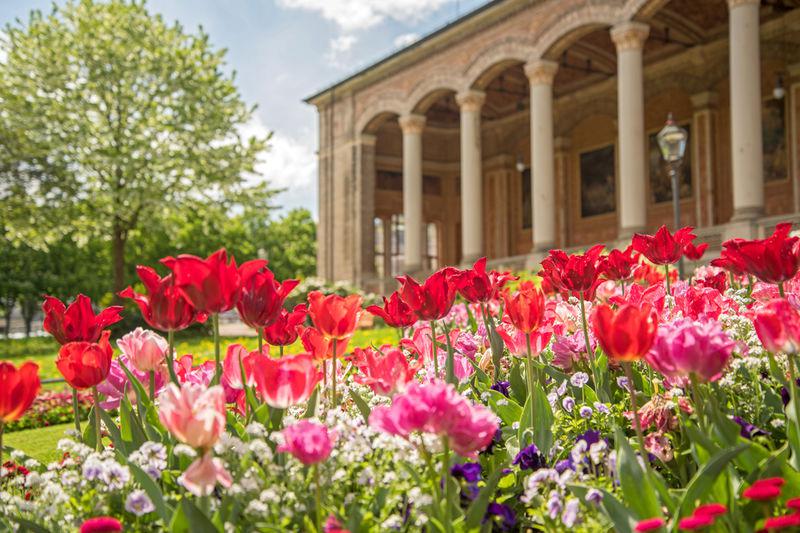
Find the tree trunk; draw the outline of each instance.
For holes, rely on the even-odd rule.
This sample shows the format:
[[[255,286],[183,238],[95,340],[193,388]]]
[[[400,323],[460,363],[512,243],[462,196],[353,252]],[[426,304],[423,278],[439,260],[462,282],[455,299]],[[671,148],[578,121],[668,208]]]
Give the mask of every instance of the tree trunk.
[[[26,299],[21,302],[21,308],[22,316],[24,321],[25,329],[25,337],[29,339],[32,328],[32,322],[36,313],[37,303],[36,299]]]
[[[4,320],[4,336],[9,339],[11,320],[15,303],[14,298],[6,297],[4,304],[5,309]]]
[[[127,235],[118,222],[115,222],[113,230],[112,243],[113,275],[113,300],[115,304],[122,304],[122,299],[117,294],[125,288],[125,248]]]

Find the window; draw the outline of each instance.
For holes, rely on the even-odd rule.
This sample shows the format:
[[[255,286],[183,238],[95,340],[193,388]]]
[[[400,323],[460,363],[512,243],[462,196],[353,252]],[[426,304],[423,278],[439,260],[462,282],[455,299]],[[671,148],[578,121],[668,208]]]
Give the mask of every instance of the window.
[[[764,101],[762,109],[763,153],[764,181],[768,182],[786,180],[788,176],[788,155],[786,139],[785,100],[771,98]]]
[[[521,197],[522,219],[522,229],[532,229],[532,203],[531,180],[531,168],[527,168],[520,174],[521,178]]]
[[[391,227],[390,258],[390,266],[392,275],[400,274],[403,269],[405,260],[404,258],[405,242],[404,235],[405,231],[403,218],[403,214],[393,214],[390,221]]]
[[[672,202],[672,184],[668,165],[662,157],[657,140],[657,131],[649,135],[649,173],[651,201],[655,203]],[[690,124],[679,124],[687,131],[688,137],[685,153],[679,172],[679,195],[681,199],[692,198],[692,170],[691,149],[692,141]]]
[[[384,271],[385,248],[384,235],[384,221],[380,218],[374,218],[374,266],[377,277],[382,278],[387,274]]]
[[[425,235],[423,264],[423,268],[429,270],[437,270],[439,265],[438,256],[438,246],[439,242],[438,229],[438,224],[434,222],[429,222],[425,224]]]
[[[613,144],[604,147],[581,153],[579,157],[581,204],[581,217],[589,217],[614,212],[616,208],[615,185],[615,149]]]

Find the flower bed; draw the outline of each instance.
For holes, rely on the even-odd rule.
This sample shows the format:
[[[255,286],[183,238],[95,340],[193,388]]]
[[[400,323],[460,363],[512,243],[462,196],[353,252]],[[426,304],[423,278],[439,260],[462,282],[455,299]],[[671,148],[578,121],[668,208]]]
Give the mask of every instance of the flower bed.
[[[307,302],[283,309],[295,282],[277,282],[262,260],[236,265],[221,251],[205,259],[187,255],[163,260],[171,273],[163,278],[147,266],[137,269],[148,294],[127,290],[154,331],[137,329],[118,340],[121,356],[113,357],[105,328],[119,319],[120,308],[109,308],[96,315],[87,299],[80,297],[69,306],[47,299],[45,327],[62,345],[55,364],[72,388],[96,399],[88,417],[78,416],[81,428],[57,444],[63,459],[44,466],[16,451],[6,455],[0,479],[0,528],[100,531],[566,531],[793,531],[800,527],[800,404],[794,358],[800,350],[800,241],[782,224],[771,238],[759,241],[727,241],[721,257],[680,280],[673,265],[683,257],[699,262],[704,250],[689,229],[635,236],[631,249],[606,252],[599,246],[571,256],[555,249],[542,264],[539,282],[515,282],[509,273],[486,272],[484,259],[470,269],[443,268],[421,283],[403,276],[398,291],[367,311],[401,332],[400,343],[356,347],[351,337],[362,313],[362,297],[309,293]],[[0,436],[33,404],[39,387],[35,365],[0,364]],[[216,359],[198,364],[190,354],[174,353],[174,332],[199,320],[211,322]],[[233,308],[259,333],[250,346],[219,344],[217,314]],[[272,354],[300,338],[307,353],[276,357]]]
[[[36,398],[28,411],[19,419],[8,424],[5,429],[6,433],[19,430],[51,426],[71,422],[74,417],[71,391],[65,390],[56,390],[42,391]],[[91,395],[85,392],[78,395],[80,415],[81,418],[86,418],[91,406]]]

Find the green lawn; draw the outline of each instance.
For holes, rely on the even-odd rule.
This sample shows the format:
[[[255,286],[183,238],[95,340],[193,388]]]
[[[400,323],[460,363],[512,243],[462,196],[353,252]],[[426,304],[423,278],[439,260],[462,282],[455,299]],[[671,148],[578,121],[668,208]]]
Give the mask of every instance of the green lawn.
[[[65,437],[64,431],[73,427],[73,423],[69,423],[42,428],[25,430],[8,433],[4,436],[3,441],[4,447],[17,449],[38,460],[44,464],[46,464],[61,458],[61,452],[56,450],[56,444],[60,439]],[[6,451],[4,458],[8,457]]]
[[[40,368],[40,375],[41,379],[61,377],[55,365],[55,360],[59,346],[51,337],[39,337],[27,339],[0,339],[0,360],[13,360],[17,365],[24,361],[29,360],[36,362]],[[214,353],[214,346],[212,337],[197,336],[177,340],[176,348],[178,355],[189,354],[194,354],[196,363],[212,358]],[[394,328],[383,327],[379,328],[357,330],[349,345],[349,349],[367,346],[371,344],[396,343],[398,339],[397,332]],[[257,339],[253,337],[222,337],[221,342],[223,358],[227,344],[240,343],[252,350],[257,349]],[[286,348],[285,353],[298,353],[304,349],[299,341],[293,345]],[[273,346],[272,351],[273,355],[277,356],[279,350]]]
[[[57,343],[48,337],[26,339],[0,340],[0,360],[11,359],[16,365],[26,360],[32,360],[39,364],[41,378],[56,378],[60,377],[55,365],[55,359],[58,349]],[[71,423],[42,428],[19,431],[8,433],[4,436],[4,446],[18,449],[46,464],[60,458],[60,454],[55,448],[58,440],[64,437],[64,431],[72,426]],[[397,332],[394,328],[378,328],[357,330],[349,345],[349,350],[355,347],[363,347],[372,344],[396,343],[398,339]],[[213,358],[214,346],[212,338],[204,337],[193,337],[177,341],[176,347],[178,354],[192,353],[198,361]],[[221,341],[223,354],[226,346],[233,343],[241,343],[249,349],[257,350],[257,339],[252,337],[223,337]],[[298,342],[287,348],[286,353],[297,353],[303,350],[302,344]],[[64,388],[65,384],[51,384],[51,388]],[[277,348],[272,348],[272,354],[277,355]]]

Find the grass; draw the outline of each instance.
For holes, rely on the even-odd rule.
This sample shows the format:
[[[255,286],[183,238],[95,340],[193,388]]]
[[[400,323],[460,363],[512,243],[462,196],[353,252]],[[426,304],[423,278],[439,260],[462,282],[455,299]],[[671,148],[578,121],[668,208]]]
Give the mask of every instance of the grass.
[[[55,365],[55,361],[59,346],[51,337],[37,337],[28,339],[0,339],[0,360],[12,360],[16,365],[29,360],[38,364],[40,369],[40,377],[44,379],[61,377]],[[195,364],[213,358],[214,352],[214,346],[213,339],[209,336],[191,336],[183,339],[179,338],[176,343],[176,350],[179,355],[192,354],[195,358]],[[357,330],[349,344],[349,351],[354,348],[367,346],[371,344],[378,345],[386,343],[396,343],[398,339],[396,329],[383,327],[379,328]],[[221,337],[221,344],[222,357],[224,357],[226,347],[231,344],[239,343],[251,350],[257,350],[257,337]],[[303,346],[299,341],[285,349],[285,353],[289,354],[303,352]],[[278,355],[277,347],[272,347],[271,352],[274,357]]]
[[[55,358],[58,351],[58,344],[48,336],[39,338],[0,340],[0,360],[14,360],[15,365],[27,360],[31,360],[39,364],[41,378],[60,378],[55,363]],[[21,451],[45,464],[60,459],[61,455],[56,449],[57,441],[64,437],[64,430],[71,428],[73,424],[63,424],[41,428],[11,432],[4,435],[4,445]],[[348,346],[348,350],[358,347],[398,342],[398,335],[396,329],[384,327],[380,328],[357,330]],[[194,354],[195,363],[213,358],[214,348],[213,340],[209,337],[196,336],[179,340],[176,344],[176,351],[180,354]],[[252,350],[257,349],[257,339],[253,337],[221,337],[223,357],[227,345],[239,343]],[[303,352],[302,344],[298,342],[286,348],[286,354]],[[58,388],[65,387],[64,383],[50,384],[48,388]],[[275,357],[278,353],[277,348],[272,347],[271,352]]]
[[[41,428],[18,431],[4,435],[3,442],[5,448],[13,448],[21,451],[45,464],[61,459],[62,453],[56,450],[56,444],[60,439],[65,437],[64,431],[73,427],[73,423],[68,423]],[[8,458],[7,450],[3,457]]]

